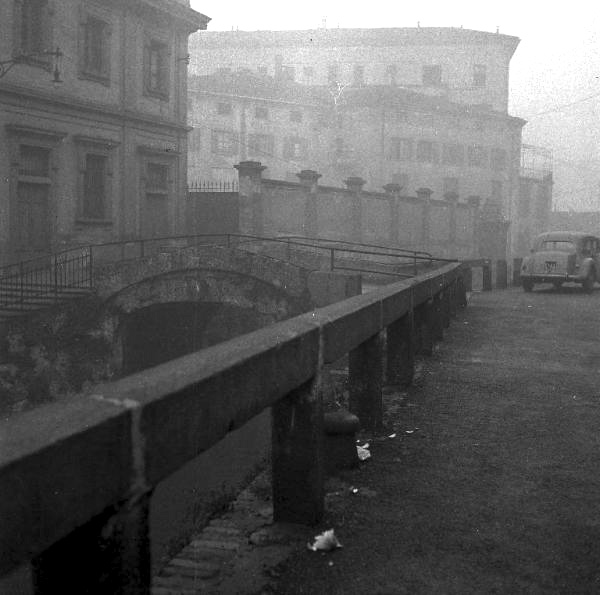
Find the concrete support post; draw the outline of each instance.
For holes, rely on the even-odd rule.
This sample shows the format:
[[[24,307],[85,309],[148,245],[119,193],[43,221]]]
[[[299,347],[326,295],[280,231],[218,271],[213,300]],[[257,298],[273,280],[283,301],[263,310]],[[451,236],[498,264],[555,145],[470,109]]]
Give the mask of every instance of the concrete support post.
[[[352,223],[351,236],[350,240],[354,242],[362,242],[362,199],[361,195],[363,186],[366,182],[362,178],[353,176],[343,181],[352,194]]]
[[[383,405],[382,398],[383,370],[383,339],[381,331],[365,341],[349,353],[349,402],[351,412],[357,415],[361,423],[361,428],[369,430],[378,430],[382,424]]]
[[[434,316],[433,301],[430,300],[419,306],[419,319],[420,353],[424,355],[432,355],[433,351],[433,338]]]
[[[473,258],[477,258],[479,255],[479,248],[480,244],[479,235],[480,208],[481,200],[479,196],[469,196],[466,203],[470,206],[471,216],[472,236],[471,241],[471,254]]]
[[[388,196],[390,209],[389,232],[388,238],[391,245],[398,245],[400,241],[399,234],[400,219],[399,216],[399,197],[402,186],[394,183],[390,183],[383,186],[386,194]]]
[[[472,292],[472,284],[473,272],[471,266],[464,267],[463,276],[463,281],[465,294],[468,292]]]
[[[415,343],[414,330],[414,318],[412,311],[391,324],[387,328],[387,354],[386,379],[388,384],[406,387],[412,384],[414,373],[414,355]]]
[[[318,197],[318,180],[322,175],[313,170],[303,170],[297,175],[305,191],[305,201],[304,222],[303,227],[305,236],[310,237],[318,237],[318,207],[317,203]]]
[[[32,560],[34,592],[38,595],[53,595],[59,593],[76,593],[132,595],[150,594],[151,581],[151,564],[149,530],[149,512],[150,492],[117,508],[110,508],[85,525],[74,531]]]
[[[432,315],[433,313],[432,322],[432,338],[435,343],[443,340],[443,332],[445,320],[444,304],[443,292],[439,292],[433,297],[432,304]]]
[[[507,263],[505,259],[501,259],[496,261],[496,289],[506,289],[508,282],[508,276]]]
[[[274,519],[278,522],[288,522],[306,524],[316,524],[321,520],[324,509],[324,497],[323,424],[322,397],[319,382],[315,379],[277,402],[272,408],[272,482]]]
[[[422,218],[421,241],[423,248],[427,248],[430,244],[431,218],[431,196],[434,192],[428,188],[419,188],[417,191],[417,195],[422,205]]]
[[[516,287],[521,286],[521,278],[520,274],[523,260],[522,258],[514,258],[513,260],[512,281],[512,285]]]
[[[459,287],[459,279],[455,279],[449,287],[449,311],[450,319],[455,316],[461,304],[460,302]]]
[[[486,260],[482,267],[482,291],[492,291],[492,265],[490,260]]]
[[[444,197],[448,205],[448,245],[450,250],[450,254],[456,254],[457,250],[457,205],[459,197],[457,193],[453,192],[445,192]]]
[[[238,170],[239,184],[239,223],[240,233],[260,236],[264,234],[265,223],[262,187],[262,173],[266,167],[255,161],[243,161],[233,167]]]
[[[463,268],[463,276],[458,278],[456,287],[457,295],[457,307],[467,307],[467,297],[466,274],[467,270],[470,271],[470,268]]]

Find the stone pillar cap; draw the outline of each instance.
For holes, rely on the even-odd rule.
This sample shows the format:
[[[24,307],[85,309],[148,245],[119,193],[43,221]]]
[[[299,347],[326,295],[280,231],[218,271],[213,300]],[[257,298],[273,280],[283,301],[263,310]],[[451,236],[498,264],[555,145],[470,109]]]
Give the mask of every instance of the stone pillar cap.
[[[383,186],[384,191],[389,194],[400,193],[403,187],[402,185],[395,183],[388,183]]]
[[[433,192],[430,188],[426,188],[425,187],[421,188],[418,188],[416,192],[418,197],[430,198],[433,193]]]
[[[260,173],[268,168],[260,163],[262,162],[254,161],[243,161],[238,164],[233,166],[240,174],[253,172]]]
[[[364,185],[365,185],[366,181],[360,177],[356,176],[352,176],[343,181],[349,189],[352,190],[361,190]]]
[[[312,182],[316,182],[323,176],[314,170],[306,169],[296,174],[298,178],[302,181]]]

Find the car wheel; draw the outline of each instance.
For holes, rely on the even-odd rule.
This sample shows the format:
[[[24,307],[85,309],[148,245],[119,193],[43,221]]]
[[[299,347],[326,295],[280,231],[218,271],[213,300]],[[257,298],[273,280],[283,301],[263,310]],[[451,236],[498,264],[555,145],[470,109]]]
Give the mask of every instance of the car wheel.
[[[525,292],[530,292],[533,290],[534,282],[528,279],[523,279],[522,281],[522,285]]]
[[[595,274],[592,270],[583,282],[583,290],[587,293],[592,293],[595,281]]]

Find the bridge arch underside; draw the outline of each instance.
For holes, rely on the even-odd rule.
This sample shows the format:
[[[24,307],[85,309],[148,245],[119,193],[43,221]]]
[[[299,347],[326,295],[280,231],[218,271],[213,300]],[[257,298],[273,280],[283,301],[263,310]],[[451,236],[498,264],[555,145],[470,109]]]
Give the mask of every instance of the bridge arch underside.
[[[127,375],[252,331],[284,319],[298,315],[312,307],[308,301],[290,295],[280,288],[261,279],[229,270],[201,269],[184,269],[161,274],[124,288],[107,301],[101,327],[112,330],[113,355],[111,365],[113,376]]]

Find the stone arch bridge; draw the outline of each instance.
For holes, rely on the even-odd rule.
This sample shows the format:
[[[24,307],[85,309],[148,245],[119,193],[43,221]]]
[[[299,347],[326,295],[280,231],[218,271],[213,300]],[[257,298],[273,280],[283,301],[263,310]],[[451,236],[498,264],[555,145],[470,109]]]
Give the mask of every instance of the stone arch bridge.
[[[315,305],[309,290],[310,269],[251,252],[216,246],[199,246],[168,250],[144,257],[95,264],[94,290],[77,299],[6,321],[0,369],[0,402],[6,407],[18,409],[32,402],[41,402],[82,390],[88,384],[116,378],[310,310]]]

